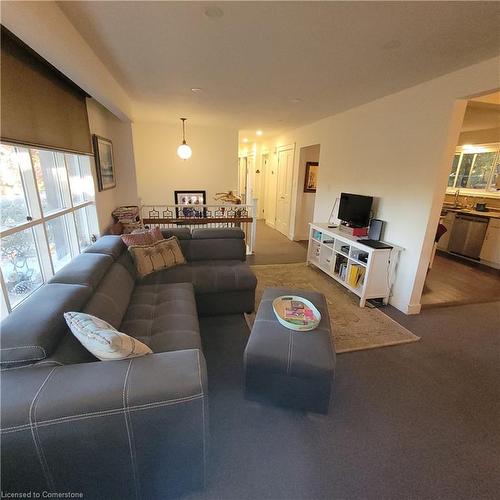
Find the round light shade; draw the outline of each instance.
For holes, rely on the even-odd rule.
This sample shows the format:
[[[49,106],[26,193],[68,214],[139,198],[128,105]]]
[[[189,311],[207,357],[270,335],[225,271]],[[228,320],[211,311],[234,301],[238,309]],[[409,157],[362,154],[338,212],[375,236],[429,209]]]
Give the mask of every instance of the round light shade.
[[[192,155],[192,152],[191,147],[184,143],[178,147],[177,152],[178,156],[182,159],[185,160],[189,159]]]

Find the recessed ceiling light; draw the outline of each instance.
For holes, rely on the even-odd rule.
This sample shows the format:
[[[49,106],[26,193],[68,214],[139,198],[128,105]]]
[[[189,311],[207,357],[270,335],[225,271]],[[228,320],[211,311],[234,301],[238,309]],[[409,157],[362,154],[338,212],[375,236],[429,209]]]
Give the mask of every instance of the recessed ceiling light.
[[[263,131],[261,130],[257,130],[256,133],[257,136],[261,136],[263,135]]]
[[[298,103],[302,102],[302,99],[300,98],[292,98],[291,101],[293,103]]]
[[[197,87],[193,87],[195,88],[191,88],[191,91],[194,93],[198,93],[202,92],[202,89]]]
[[[243,143],[248,143],[248,138],[243,138]]]
[[[224,13],[221,8],[218,7],[214,5],[207,7],[204,12],[204,13],[207,17],[214,18],[219,18],[223,17]]]

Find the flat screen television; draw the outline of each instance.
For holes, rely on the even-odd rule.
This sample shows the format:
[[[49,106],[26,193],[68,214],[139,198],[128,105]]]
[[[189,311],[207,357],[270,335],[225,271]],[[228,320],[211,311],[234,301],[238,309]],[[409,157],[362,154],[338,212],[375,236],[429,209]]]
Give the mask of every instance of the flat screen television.
[[[373,197],[347,193],[341,193],[338,216],[339,219],[350,226],[357,227],[364,227],[368,226],[370,218],[372,205],[373,201]]]

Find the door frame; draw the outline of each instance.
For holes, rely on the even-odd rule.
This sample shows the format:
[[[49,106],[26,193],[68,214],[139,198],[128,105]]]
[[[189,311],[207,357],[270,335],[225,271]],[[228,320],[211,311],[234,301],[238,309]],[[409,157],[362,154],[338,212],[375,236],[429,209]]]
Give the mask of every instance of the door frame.
[[[244,194],[246,199],[247,182],[248,170],[248,162],[247,155],[242,155],[238,157],[238,193],[240,196]],[[243,163],[244,163],[245,173],[243,176],[242,173]],[[242,193],[242,179],[244,179],[244,188]]]
[[[269,150],[261,151],[260,158],[260,191],[259,196],[260,196],[258,205],[259,211],[256,218],[266,220],[267,199],[268,183],[268,178],[267,180],[269,166],[271,159]]]

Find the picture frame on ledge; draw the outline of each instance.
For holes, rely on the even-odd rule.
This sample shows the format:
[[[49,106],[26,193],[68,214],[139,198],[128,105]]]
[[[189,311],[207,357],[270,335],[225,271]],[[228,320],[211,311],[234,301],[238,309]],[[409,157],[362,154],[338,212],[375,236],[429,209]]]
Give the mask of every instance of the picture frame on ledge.
[[[185,209],[181,207],[176,207],[176,218],[200,218],[206,216],[206,208],[202,205],[206,204],[206,190],[175,190],[174,195],[175,205],[186,205]],[[191,205],[200,205],[200,209]]]
[[[102,191],[114,188],[116,187],[116,181],[114,165],[112,141],[103,137],[94,134],[93,138],[94,153],[98,185],[98,190]]]
[[[305,176],[304,185],[304,192],[309,193],[316,193],[317,187],[317,183],[319,163],[317,162],[306,162]]]

